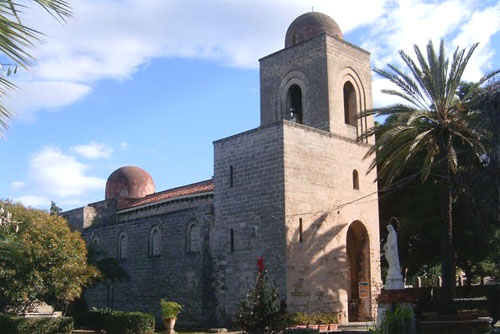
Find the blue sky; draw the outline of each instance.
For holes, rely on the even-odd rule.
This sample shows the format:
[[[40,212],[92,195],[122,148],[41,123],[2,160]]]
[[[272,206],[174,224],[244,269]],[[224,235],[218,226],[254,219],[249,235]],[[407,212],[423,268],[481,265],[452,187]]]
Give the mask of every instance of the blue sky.
[[[52,199],[65,210],[103,199],[105,182],[111,171],[125,165],[136,165],[148,171],[154,179],[157,191],[210,178],[213,172],[212,141],[259,126],[259,86],[258,59],[283,47],[286,29],[295,17],[314,8],[335,18],[344,33],[343,38],[372,52],[372,66],[380,67],[389,62],[399,64],[397,51],[403,49],[411,53],[413,43],[423,46],[430,39],[437,42],[444,37],[449,51],[457,46],[468,47],[475,42],[481,42],[465,74],[465,79],[476,80],[484,73],[500,67],[500,1],[474,1],[352,0],[348,2],[321,0],[214,1],[158,0],[72,1],[75,16],[65,24],[58,23],[37,8],[27,10],[24,17],[27,22],[45,33],[44,42],[34,50],[38,59],[30,72],[22,72],[14,79],[20,88],[3,101],[16,115],[5,138],[0,140],[1,170],[0,197],[21,201],[27,205],[47,209]],[[374,105],[382,105],[394,101],[378,93],[387,84],[373,76]]]

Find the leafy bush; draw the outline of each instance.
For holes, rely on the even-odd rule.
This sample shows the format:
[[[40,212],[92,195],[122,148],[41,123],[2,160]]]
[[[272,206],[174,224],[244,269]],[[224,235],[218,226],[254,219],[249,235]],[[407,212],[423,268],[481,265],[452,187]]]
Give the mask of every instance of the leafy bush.
[[[97,311],[91,311],[80,319],[80,322],[85,324],[88,328],[96,330],[103,330],[107,332],[107,334],[154,334],[155,322],[154,318],[151,314],[139,312],[127,312],[115,311],[111,312],[107,310],[99,310]]]
[[[166,301],[163,299],[161,299],[160,302],[162,313],[163,318],[172,319],[177,318],[177,316],[182,309],[181,305],[175,302],[171,301]]]
[[[289,314],[287,323],[292,326],[295,325],[309,325],[330,324],[334,324],[338,323],[339,318],[337,313],[331,312],[333,313],[313,313],[311,314],[300,312],[297,313]]]
[[[11,334],[41,334],[64,333],[70,333],[73,329],[73,319],[70,317],[56,317],[58,318],[43,317],[29,318],[0,314],[0,327],[2,333]]]
[[[59,309],[81,295],[82,288],[98,276],[98,272],[94,267],[87,265],[87,253],[84,240],[79,232],[71,231],[66,220],[59,216],[50,214],[44,211],[24,207],[20,204],[14,204],[0,200],[0,207],[11,214],[7,223],[0,224],[0,236],[9,240],[17,246],[18,255],[23,261],[7,261],[0,259],[0,309],[17,312],[26,310],[42,301]]]
[[[413,313],[412,309],[408,308],[402,308],[398,303],[393,311],[386,311],[381,326],[377,330],[372,332],[373,333],[391,334],[412,333],[412,325]]]

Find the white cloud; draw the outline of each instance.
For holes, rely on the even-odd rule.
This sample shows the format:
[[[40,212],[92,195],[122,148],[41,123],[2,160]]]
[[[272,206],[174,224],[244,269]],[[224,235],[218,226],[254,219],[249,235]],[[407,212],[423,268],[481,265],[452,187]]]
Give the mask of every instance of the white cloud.
[[[322,0],[241,0],[237,1],[217,0],[206,1],[162,0],[111,0],[105,1],[73,0],[74,17],[65,24],[61,24],[35,7],[26,10],[27,23],[46,34],[45,42],[35,50],[38,60],[30,76],[18,84],[25,89],[16,94],[13,110],[26,110],[31,117],[36,110],[48,110],[75,102],[89,94],[94,81],[104,79],[124,80],[128,78],[138,69],[154,59],[169,57],[184,57],[208,59],[227,65],[254,68],[258,66],[257,59],[282,48],[287,27],[295,17],[314,8],[329,15],[338,22],[344,33],[365,26],[363,47],[371,52],[374,66],[381,67],[388,63],[399,62],[397,51],[403,49],[411,53],[413,43],[424,46],[429,39],[436,41],[444,37],[465,47],[478,39],[483,43],[472,61],[468,74],[472,76],[484,71],[494,52],[489,43],[492,35],[499,30],[498,5],[487,8],[479,8],[480,2],[473,0],[450,0],[438,2],[428,2],[413,0],[353,0],[345,2]],[[42,89],[29,86],[33,85],[53,85]]]
[[[471,81],[479,79],[487,71],[494,70],[490,62],[495,52],[491,46],[490,42],[493,35],[500,31],[500,2],[494,6],[488,7],[472,14],[469,21],[461,27],[459,35],[453,41],[453,45],[468,46],[479,41],[479,44],[468,65],[464,74],[464,79]]]
[[[54,147],[45,147],[30,160],[28,183],[41,193],[47,196],[65,197],[70,196],[79,196],[91,191],[100,190],[104,189],[106,180],[101,178],[87,175],[89,166],[80,162],[73,156],[65,154],[58,148]]]
[[[50,205],[50,200],[45,197],[41,196],[29,195],[25,195],[27,196],[22,196],[15,199],[14,201],[16,202],[20,202],[24,205],[26,206],[37,207],[42,207]]]
[[[26,184],[22,181],[14,181],[12,182],[11,183],[11,187],[16,189],[21,188]]]
[[[120,144],[120,148],[124,151],[128,149],[128,143],[126,142],[121,142]]]
[[[77,145],[70,148],[71,151],[79,155],[88,159],[109,158],[114,150],[108,145],[103,143],[91,142],[90,144],[84,145]]]
[[[11,92],[5,99],[5,105],[15,113],[16,118],[26,120],[33,120],[35,111],[44,110],[52,110],[69,105],[81,99],[90,93],[91,89],[88,85],[61,81],[38,81],[22,82],[15,82],[20,88]]]
[[[495,53],[491,45],[491,37],[500,31],[500,4],[484,8],[478,8],[479,2],[470,0],[452,0],[426,3],[421,1],[411,0],[399,0],[394,3],[395,7],[390,9],[375,23],[369,26],[369,32],[362,47],[370,51],[373,65],[379,68],[384,68],[386,64],[390,63],[405,69],[406,67],[399,56],[398,51],[403,50],[415,60],[413,45],[417,44],[425,54],[425,48],[429,40],[433,41],[435,48],[439,47],[439,40],[444,38],[447,43],[446,47],[449,58],[458,44],[462,48],[469,48],[474,42],[481,42],[470,61],[464,76],[466,80],[477,80],[485,73],[492,69],[489,63]],[[373,97],[375,106],[379,106],[402,101],[381,93],[380,89],[387,84],[381,78],[375,77],[373,84]]]
[[[376,20],[378,16],[383,14],[386,0],[353,0],[346,3],[320,0],[228,1],[221,0],[188,2],[181,0],[112,0],[106,1],[76,0],[72,2],[74,16],[65,24],[60,24],[36,6],[26,9],[24,17],[27,24],[45,33],[44,42],[34,50],[38,60],[34,65],[33,71],[17,84],[24,89],[15,93],[10,103],[11,109],[17,111],[21,118],[32,119],[37,110],[49,110],[75,102],[88,94],[94,81],[104,79],[126,79],[137,69],[155,58],[170,57],[185,57],[210,59],[227,65],[256,68],[259,58],[282,48],[286,29],[295,17],[312,9],[324,12],[337,19],[344,32]],[[362,6],[364,11],[357,10]]]

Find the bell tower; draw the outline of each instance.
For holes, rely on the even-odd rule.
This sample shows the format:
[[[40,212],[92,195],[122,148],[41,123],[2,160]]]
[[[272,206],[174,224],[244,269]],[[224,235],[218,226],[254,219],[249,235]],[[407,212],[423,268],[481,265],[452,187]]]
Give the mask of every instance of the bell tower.
[[[330,132],[351,139],[356,139],[373,125],[373,120],[357,117],[360,112],[372,108],[370,56],[368,52],[344,40],[342,32],[337,23],[327,15],[317,12],[311,12],[302,15],[295,19],[288,28],[285,39],[285,48],[279,51],[260,59],[261,101],[261,127],[285,119]]]
[[[270,274],[278,284],[280,298],[285,299],[289,311],[315,313],[334,312],[339,314],[339,321],[365,321],[374,318],[381,284],[379,239],[378,196],[375,169],[368,173],[371,159],[363,159],[372,144],[372,137],[367,142],[357,139],[373,125],[373,117],[359,118],[360,112],[371,108],[371,74],[369,53],[345,41],[341,30],[335,21],[325,14],[311,12],[300,16],[292,22],[287,31],[284,48],[260,59],[261,109],[261,126],[214,142],[214,233],[213,246],[228,276],[218,293],[225,315],[233,315],[255,276],[255,261],[263,256]]]

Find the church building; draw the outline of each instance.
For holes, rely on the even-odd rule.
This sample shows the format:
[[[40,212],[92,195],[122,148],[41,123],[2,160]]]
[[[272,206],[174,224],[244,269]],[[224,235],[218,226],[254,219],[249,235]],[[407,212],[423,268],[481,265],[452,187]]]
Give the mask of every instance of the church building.
[[[260,59],[261,123],[259,127],[214,142],[214,179],[157,192],[152,177],[141,168],[129,166],[114,171],[107,180],[104,200],[63,213],[73,229],[79,230],[88,244],[110,257],[116,257],[131,277],[129,281],[117,284],[114,293],[114,309],[152,312],[160,319],[160,298],[176,301],[185,306],[178,322],[192,326],[226,326],[232,322],[239,303],[253,286],[257,275],[257,260],[262,257],[270,276],[279,288],[280,298],[285,301],[290,312],[338,312],[342,323],[375,319],[377,297],[381,288],[378,201],[375,170],[367,174],[371,159],[363,159],[374,139],[358,139],[374,125],[373,117],[358,117],[359,112],[372,108],[370,53],[344,40],[341,29],[334,20],[325,14],[310,12],[296,18],[287,29],[284,48]],[[102,285],[87,289],[85,296],[88,307],[107,307],[107,288]]]

